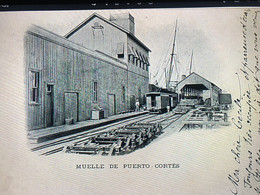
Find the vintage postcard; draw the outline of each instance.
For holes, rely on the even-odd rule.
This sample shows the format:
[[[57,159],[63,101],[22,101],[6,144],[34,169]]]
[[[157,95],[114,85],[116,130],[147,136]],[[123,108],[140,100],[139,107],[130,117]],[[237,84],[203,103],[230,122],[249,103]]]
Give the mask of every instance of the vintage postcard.
[[[0,52],[2,93],[0,97],[2,122],[1,129],[1,194],[260,194],[260,96],[259,41],[260,9],[256,7],[224,8],[119,9],[101,10],[0,12],[1,40]]]

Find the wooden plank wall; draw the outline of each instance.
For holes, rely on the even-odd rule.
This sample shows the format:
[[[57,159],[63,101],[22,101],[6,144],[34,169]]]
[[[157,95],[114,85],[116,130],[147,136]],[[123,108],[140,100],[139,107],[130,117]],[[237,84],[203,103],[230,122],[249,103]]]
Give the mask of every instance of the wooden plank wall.
[[[36,129],[45,127],[45,97],[47,84],[53,84],[54,102],[54,125],[61,125],[65,123],[65,92],[74,92],[78,93],[78,98],[79,102],[78,111],[79,121],[88,120],[91,116],[91,110],[96,105],[101,106],[105,112],[106,117],[108,113],[108,94],[114,94],[116,101],[116,112],[118,112],[129,109],[122,102],[122,85],[125,85],[126,95],[126,103],[127,101],[127,70],[113,65],[107,62],[81,52],[75,50],[75,49],[65,47],[56,43],[28,33],[25,38],[26,58],[27,74],[28,76],[30,70],[36,70],[40,71],[40,99],[39,104],[30,104],[28,100],[28,123],[29,129]],[[98,81],[98,101],[93,103],[92,93],[93,81]],[[27,83],[27,92],[29,89],[29,80]]]
[[[26,55],[26,62],[28,66],[27,73],[27,78],[29,78],[29,71],[39,71],[40,77],[40,81],[42,81],[43,73],[42,69],[43,65],[43,58],[44,60],[43,53],[43,49],[42,44],[43,46],[43,40],[37,37],[34,37],[30,35],[25,37],[25,41],[26,49],[25,49],[28,55]],[[44,118],[42,114],[44,111],[44,105],[40,102],[44,102],[44,97],[40,93],[39,99],[39,103],[37,104],[31,104],[28,99],[28,124],[29,128],[40,128],[45,126]],[[27,88],[27,96],[29,99],[29,88]],[[40,89],[43,85],[43,82],[40,82],[39,85]],[[34,114],[36,113],[41,113],[39,114]],[[28,84],[29,86],[29,81]]]

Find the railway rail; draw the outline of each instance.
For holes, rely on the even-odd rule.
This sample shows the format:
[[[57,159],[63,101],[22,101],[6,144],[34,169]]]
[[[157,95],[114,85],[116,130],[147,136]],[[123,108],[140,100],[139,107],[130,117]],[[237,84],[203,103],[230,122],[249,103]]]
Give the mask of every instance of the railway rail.
[[[83,133],[80,133],[50,141],[46,142],[43,143],[31,149],[34,152],[39,153],[39,155],[43,155],[46,156],[58,153],[63,151],[64,147],[73,144],[81,143],[90,139],[91,137],[103,134],[107,132],[111,131],[111,129],[122,128],[122,127],[131,125],[135,123],[141,122],[158,123],[162,125],[162,130],[166,129],[167,127],[173,123],[179,118],[183,115],[181,114],[174,114],[166,113],[168,114],[158,115],[150,115],[148,114],[129,119],[127,119],[123,121],[116,122],[110,125],[106,125],[98,128],[93,129]]]
[[[50,151],[45,152],[45,149],[49,150],[49,149],[58,146],[56,145],[66,144],[70,143],[74,141],[83,139],[84,140],[89,137],[100,133],[103,133],[109,130],[110,128],[118,126],[118,125],[121,126],[128,124],[132,121],[135,122],[136,122],[147,119],[148,118],[153,118],[155,117],[148,114],[145,114],[145,115],[134,117],[136,118],[127,119],[123,121],[116,122],[110,125],[107,125],[89,130],[83,133],[78,133],[73,135],[60,138],[50,141],[45,142],[40,144],[38,144],[38,146],[31,149],[34,152],[40,151],[41,152],[40,155],[48,155],[53,153]],[[56,147],[53,151],[58,151],[56,152],[62,151],[63,146],[62,146],[59,151]]]
[[[135,120],[140,118],[143,119],[150,118],[149,114],[145,114],[147,115],[138,116],[133,119],[134,118],[128,119],[127,119],[123,121],[116,122],[110,125],[106,125],[102,127],[96,128],[93,129],[83,133],[78,133],[71,136],[66,136],[66,138],[57,139],[53,141],[48,141],[43,143],[38,146],[31,149],[33,151],[42,150],[40,149],[48,148],[48,147],[63,143],[67,143],[65,142],[76,140],[92,134],[93,132],[93,134],[97,132],[103,132],[102,130],[106,131],[106,129],[114,126],[118,124],[123,124],[128,122],[132,120]]]

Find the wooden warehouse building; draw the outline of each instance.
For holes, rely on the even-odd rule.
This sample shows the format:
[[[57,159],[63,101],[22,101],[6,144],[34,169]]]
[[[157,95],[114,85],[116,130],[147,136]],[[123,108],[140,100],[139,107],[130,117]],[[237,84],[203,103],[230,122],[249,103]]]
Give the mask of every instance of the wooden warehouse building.
[[[149,90],[149,55],[150,49],[135,37],[135,29],[134,18],[129,14],[124,14],[112,15],[107,19],[95,13],[94,13],[71,31],[63,37],[37,26],[32,26],[27,32],[25,36],[25,59],[27,84],[28,126],[29,130],[36,129],[65,124],[65,119],[74,119],[74,121],[83,121],[91,118],[91,111],[98,108],[102,108],[104,112],[105,117],[126,111],[134,109],[137,97],[142,105],[145,103],[145,95]]]

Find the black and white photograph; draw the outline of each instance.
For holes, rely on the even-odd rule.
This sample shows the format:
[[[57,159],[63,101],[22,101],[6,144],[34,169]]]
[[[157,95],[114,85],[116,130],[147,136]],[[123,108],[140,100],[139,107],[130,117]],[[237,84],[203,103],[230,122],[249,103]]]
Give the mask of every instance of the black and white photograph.
[[[260,12],[259,7],[198,7],[192,8],[114,9],[0,12],[1,40],[0,52],[2,93],[0,99],[4,103],[1,107],[2,122],[1,135],[1,183],[0,192],[4,194],[260,194],[260,110],[259,28]]]

